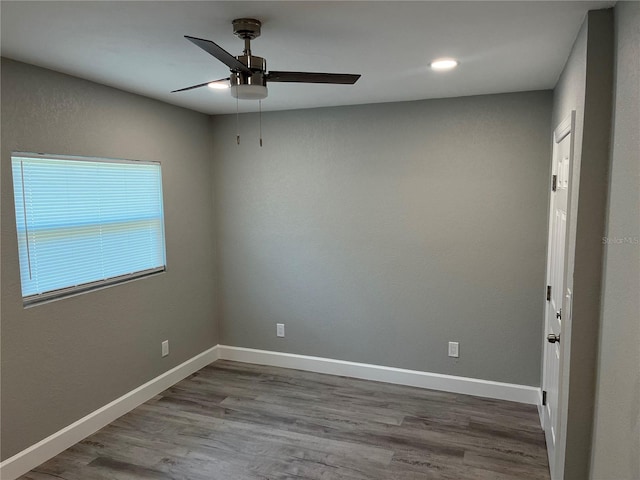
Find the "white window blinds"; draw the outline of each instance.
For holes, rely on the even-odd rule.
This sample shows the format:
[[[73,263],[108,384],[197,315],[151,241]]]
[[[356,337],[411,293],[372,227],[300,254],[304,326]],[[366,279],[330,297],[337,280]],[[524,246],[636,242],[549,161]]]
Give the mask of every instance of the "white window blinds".
[[[160,163],[119,160],[67,157],[47,155],[12,154],[12,162],[22,293],[25,304],[118,282],[165,270],[165,256],[161,170]]]

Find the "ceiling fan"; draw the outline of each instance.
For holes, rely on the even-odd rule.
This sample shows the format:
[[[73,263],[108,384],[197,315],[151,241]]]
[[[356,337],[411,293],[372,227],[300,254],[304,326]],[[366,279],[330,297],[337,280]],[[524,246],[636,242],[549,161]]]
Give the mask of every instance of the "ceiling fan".
[[[244,41],[244,47],[243,54],[235,57],[212,41],[185,35],[185,38],[211,55],[229,67],[231,72],[230,77],[212,81],[172,91],[171,93],[180,92],[229,81],[231,95],[235,98],[261,100],[268,96],[267,82],[321,83],[328,84],[353,84],[360,78],[360,74],[318,73],[312,72],[266,71],[266,59],[251,54],[250,41],[261,35],[261,22],[255,19],[245,18],[232,20],[233,33]]]

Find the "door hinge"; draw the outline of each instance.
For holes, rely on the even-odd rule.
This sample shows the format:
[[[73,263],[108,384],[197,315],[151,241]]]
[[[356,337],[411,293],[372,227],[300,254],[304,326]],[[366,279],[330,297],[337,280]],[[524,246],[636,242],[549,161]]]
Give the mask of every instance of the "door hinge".
[[[543,390],[542,393],[542,405],[545,406],[547,402],[547,391]]]
[[[557,175],[553,175],[552,178],[552,191],[554,191],[554,193],[557,189]]]
[[[546,300],[549,301],[551,300],[551,287],[552,286],[548,285],[547,286]]]

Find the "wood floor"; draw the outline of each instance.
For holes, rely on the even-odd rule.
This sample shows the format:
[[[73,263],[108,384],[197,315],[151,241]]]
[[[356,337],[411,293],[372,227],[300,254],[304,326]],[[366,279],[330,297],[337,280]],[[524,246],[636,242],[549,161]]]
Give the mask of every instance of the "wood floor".
[[[240,480],[250,479],[389,480],[437,479],[464,480],[549,479],[544,437],[535,406],[313,373],[218,360],[24,476],[20,480],[66,479],[70,480],[139,479]]]

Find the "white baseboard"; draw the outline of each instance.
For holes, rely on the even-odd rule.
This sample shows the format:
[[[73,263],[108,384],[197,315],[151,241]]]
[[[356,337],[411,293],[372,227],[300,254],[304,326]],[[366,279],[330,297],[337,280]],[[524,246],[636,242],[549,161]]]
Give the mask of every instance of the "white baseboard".
[[[537,406],[539,417],[541,427],[544,431],[544,407],[542,402],[543,400],[543,396],[542,389],[539,389],[539,396],[537,404]]]
[[[17,454],[0,463],[0,479],[5,480],[13,480],[19,477],[112,422],[171,386],[219,358],[219,349],[217,345],[166,372],[93,412]]]
[[[539,403],[541,397],[540,388],[536,387],[455,376],[419,371],[310,356],[221,345],[218,345],[220,359],[295,369],[383,382],[477,396],[535,405]]]
[[[0,480],[14,480],[117,419],[171,386],[216,360],[221,359],[288,368],[424,388],[538,405],[541,399],[541,390],[535,387],[418,371],[317,357],[220,345],[216,345],[155,378],[4,461],[0,465]]]

